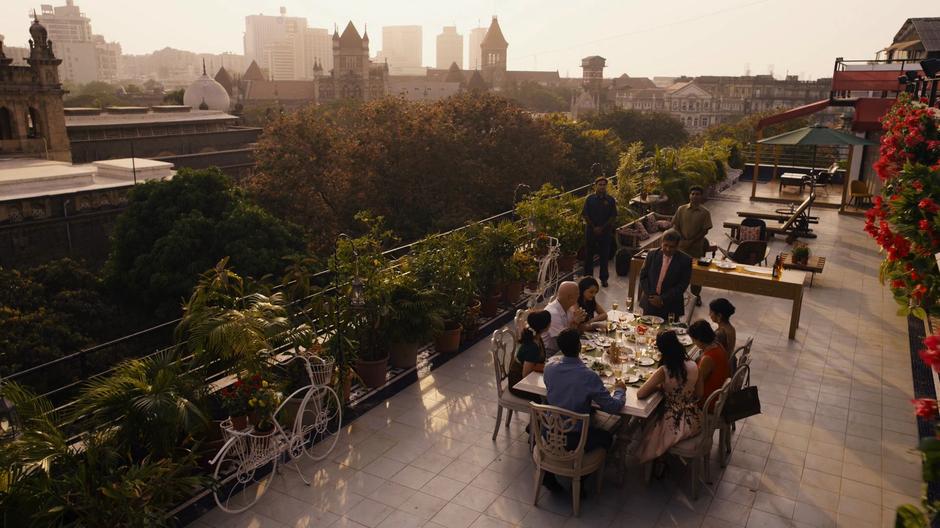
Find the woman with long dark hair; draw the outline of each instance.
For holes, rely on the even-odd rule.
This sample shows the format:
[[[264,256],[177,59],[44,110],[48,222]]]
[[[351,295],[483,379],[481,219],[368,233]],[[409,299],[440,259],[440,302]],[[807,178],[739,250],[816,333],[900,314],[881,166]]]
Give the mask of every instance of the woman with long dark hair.
[[[584,310],[587,315],[583,324],[586,325],[585,330],[589,330],[591,323],[607,320],[608,316],[606,311],[597,301],[596,296],[600,287],[596,279],[590,275],[582,278],[578,281],[579,295],[577,303],[580,308]]]
[[[520,333],[519,344],[515,353],[508,372],[508,386],[511,393],[526,400],[540,402],[542,396],[513,388],[515,384],[520,381],[533,371],[538,372],[543,372],[546,354],[541,335],[549,328],[551,321],[551,314],[544,310],[537,310],[528,314],[525,327]]]
[[[657,334],[656,345],[662,356],[661,365],[650,377],[637,392],[637,397],[643,399],[658,391],[663,391],[664,401],[661,406],[664,411],[658,418],[647,421],[638,444],[633,453],[638,463],[644,463],[660,457],[670,448],[679,442],[698,433],[700,428],[700,413],[697,403],[702,393],[702,383],[697,365],[686,357],[686,352],[674,331],[669,330]]]

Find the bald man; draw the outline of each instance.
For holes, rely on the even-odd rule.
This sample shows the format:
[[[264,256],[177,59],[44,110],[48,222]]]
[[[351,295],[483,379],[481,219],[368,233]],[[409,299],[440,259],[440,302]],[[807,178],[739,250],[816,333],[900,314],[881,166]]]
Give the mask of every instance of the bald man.
[[[553,355],[560,352],[555,339],[564,330],[569,328],[577,330],[586,318],[586,313],[577,304],[579,293],[578,283],[571,281],[565,281],[560,284],[556,296],[545,308],[551,315],[551,324],[543,339],[547,356]]]

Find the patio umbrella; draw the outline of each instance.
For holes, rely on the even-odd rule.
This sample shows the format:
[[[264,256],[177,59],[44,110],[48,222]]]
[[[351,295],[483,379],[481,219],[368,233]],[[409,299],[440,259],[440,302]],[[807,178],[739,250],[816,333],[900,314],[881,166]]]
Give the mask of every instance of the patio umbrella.
[[[815,170],[816,155],[818,146],[823,145],[877,145],[877,143],[845,132],[818,124],[791,131],[757,141],[761,144],[780,145],[813,145],[813,159],[811,172]]]

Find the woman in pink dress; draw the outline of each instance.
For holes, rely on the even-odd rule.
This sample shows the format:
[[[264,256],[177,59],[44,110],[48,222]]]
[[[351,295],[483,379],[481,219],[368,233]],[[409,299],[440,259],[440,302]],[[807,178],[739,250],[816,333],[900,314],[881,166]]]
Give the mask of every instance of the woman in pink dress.
[[[636,462],[642,464],[658,458],[680,441],[698,434],[701,426],[698,402],[703,390],[703,386],[697,365],[686,357],[686,352],[674,331],[665,331],[657,335],[656,344],[662,355],[662,365],[651,376],[638,391],[637,396],[642,399],[647,397],[660,390],[664,393],[664,400],[660,406],[661,414],[650,418],[644,426],[639,442],[633,454]]]

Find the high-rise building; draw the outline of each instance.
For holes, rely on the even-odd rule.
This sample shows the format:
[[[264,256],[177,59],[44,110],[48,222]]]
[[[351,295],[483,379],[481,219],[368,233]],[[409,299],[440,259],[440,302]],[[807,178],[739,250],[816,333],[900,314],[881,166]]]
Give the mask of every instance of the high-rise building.
[[[387,60],[390,70],[393,74],[408,74],[422,68],[422,26],[386,26],[382,28],[382,49],[378,57]]]
[[[41,11],[35,16],[46,28],[55,48],[56,55],[63,61],[60,67],[60,75],[63,80],[78,83],[114,80],[117,76],[117,65],[121,50],[120,45],[116,43],[108,43],[101,35],[93,35],[89,19],[72,0],[66,0],[66,5],[62,6],[41,5]]]
[[[482,66],[481,44],[487,32],[487,28],[481,27],[470,29],[469,38],[468,69],[476,70],[480,70]]]
[[[308,27],[306,17],[287,17],[286,8],[281,7],[279,16],[253,15],[247,16],[244,43],[245,54],[248,61],[256,61],[269,77],[275,80],[297,80],[313,78],[313,67],[317,61],[325,68],[332,66],[332,52],[330,38],[326,29]]]
[[[439,69],[449,69],[452,64],[456,63],[459,69],[463,69],[464,65],[463,58],[463,36],[458,33],[456,26],[445,26],[441,34],[436,37],[436,67]]]

